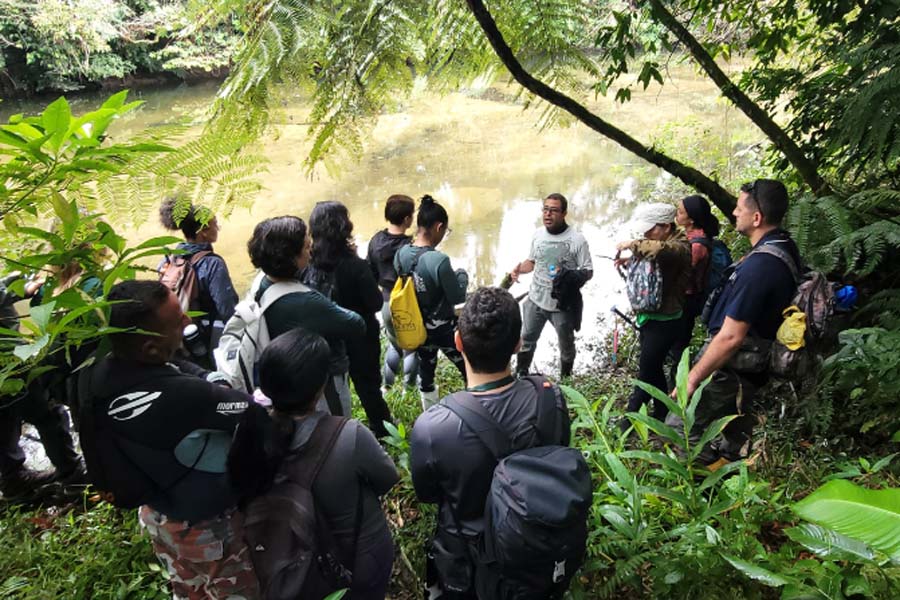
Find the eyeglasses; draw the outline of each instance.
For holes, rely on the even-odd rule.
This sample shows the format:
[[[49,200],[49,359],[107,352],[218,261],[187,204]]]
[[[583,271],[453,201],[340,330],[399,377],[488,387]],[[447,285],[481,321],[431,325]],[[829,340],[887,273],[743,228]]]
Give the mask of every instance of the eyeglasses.
[[[763,210],[760,202],[756,194],[757,189],[759,181],[758,179],[747,185],[742,186],[742,191],[746,192],[753,201],[756,206],[756,209],[760,214],[763,220],[765,220],[765,214]]]
[[[542,213],[549,214],[561,214],[562,212],[561,208],[555,207],[549,207],[545,206],[543,207],[542,208]]]
[[[448,225],[445,229],[445,233],[444,237],[445,239],[450,236],[453,230]]]

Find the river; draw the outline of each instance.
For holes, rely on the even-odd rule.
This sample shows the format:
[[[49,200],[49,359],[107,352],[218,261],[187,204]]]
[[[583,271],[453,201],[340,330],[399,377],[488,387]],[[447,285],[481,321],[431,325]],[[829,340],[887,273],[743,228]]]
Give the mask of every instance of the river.
[[[305,122],[309,107],[302,97],[287,103],[277,115],[278,126],[262,145],[270,168],[259,176],[265,187],[251,208],[237,208],[219,219],[222,227],[216,249],[226,260],[239,293],[245,291],[254,273],[245,249],[254,224],[267,217],[293,213],[306,219],[316,201],[339,200],[349,207],[360,252],[364,254],[368,238],[383,226],[383,202],[393,192],[417,197],[428,192],[448,209],[452,233],[439,248],[451,257],[453,266],[467,269],[473,285],[495,284],[519,261],[527,257],[532,233],[540,223],[541,198],[556,191],[570,199],[568,222],[586,235],[592,252],[595,276],[584,289],[585,309],[577,368],[602,363],[607,359],[600,350],[580,351],[607,326],[612,305],[626,306],[622,284],[609,259],[617,241],[628,237],[623,227],[635,203],[652,198],[676,200],[684,191],[667,176],[580,124],[541,130],[536,126],[540,109],[524,111],[509,88],[503,85],[440,97],[423,92],[412,97],[399,111],[379,117],[359,162],[345,161],[336,177],[321,168],[308,178],[303,163],[309,144]],[[735,169],[734,154],[760,139],[747,121],[721,100],[714,86],[682,66],[671,71],[668,85],[634,93],[633,100],[623,106],[603,97],[589,102],[589,107],[641,140],[668,140],[677,132],[691,140],[691,150],[721,156],[720,175],[727,179],[726,169]],[[213,84],[133,91],[130,98],[145,100],[143,106],[110,129],[112,136],[123,138],[140,129],[180,120],[201,123],[217,88]],[[555,374],[556,339],[548,325],[538,350],[535,365]],[[146,222],[129,231],[134,241],[163,233],[152,213]],[[16,112],[38,110],[41,104],[14,102],[0,104],[0,119]],[[71,98],[74,113],[95,107],[101,96],[89,94]],[[529,275],[511,289],[515,295],[527,290]]]

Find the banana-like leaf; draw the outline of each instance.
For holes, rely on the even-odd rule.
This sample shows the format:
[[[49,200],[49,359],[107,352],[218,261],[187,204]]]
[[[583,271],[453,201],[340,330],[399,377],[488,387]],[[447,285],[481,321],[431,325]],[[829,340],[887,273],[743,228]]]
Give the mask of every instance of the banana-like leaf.
[[[892,557],[900,557],[900,489],[868,490],[845,480],[832,480],[827,483],[792,507],[800,517],[833,530],[843,535],[863,542],[874,548],[883,552]]]
[[[761,582],[770,587],[780,587],[792,583],[792,580],[772,572],[764,568],[739,559],[722,554],[722,557],[732,565],[736,569],[748,577]]]
[[[876,556],[869,546],[858,540],[847,537],[827,528],[812,524],[806,523],[786,529],[785,533],[789,538],[805,547],[822,558],[838,560],[871,560]]]

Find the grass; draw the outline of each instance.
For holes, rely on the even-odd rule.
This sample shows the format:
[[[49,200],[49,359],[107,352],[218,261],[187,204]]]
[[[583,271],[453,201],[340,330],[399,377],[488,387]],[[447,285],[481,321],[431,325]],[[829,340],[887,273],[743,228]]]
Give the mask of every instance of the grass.
[[[0,519],[0,598],[31,599],[59,598],[152,599],[169,597],[166,578],[137,522],[136,511],[120,511],[103,503],[95,505],[86,502],[66,510],[6,508]],[[731,487],[755,486],[746,505],[725,513],[713,526],[726,538],[730,530],[751,540],[723,539],[722,550],[737,554],[741,548],[757,547],[789,565],[807,563],[810,556],[793,549],[783,532],[793,518],[789,506],[829,478],[841,477],[872,486],[900,486],[891,455],[863,459],[829,446],[826,439],[808,439],[802,421],[781,417],[781,402],[776,394],[769,404],[759,407],[766,413],[758,433],[753,462]],[[721,597],[721,590],[731,588],[732,597],[765,598],[778,596],[776,590],[747,578],[714,556],[715,565],[695,547],[654,546],[647,541],[630,545],[635,555],[616,559],[604,507],[624,505],[615,495],[623,490],[596,473],[597,501],[590,526],[592,545],[584,573],[573,586],[572,598],[627,597]],[[421,410],[418,393],[397,384],[386,397],[397,425],[388,448],[403,475],[401,481],[383,500],[397,551],[389,597],[397,600],[421,597],[425,545],[434,528],[435,506],[418,504],[409,476],[406,436]],[[588,452],[601,436],[613,441],[616,453],[625,446],[606,418],[616,414],[630,391],[628,362],[614,371],[578,375],[568,382],[590,401],[578,410],[579,427],[572,442]],[[684,558],[702,566],[694,573],[687,569],[677,576],[697,579],[688,596],[673,590],[660,596],[662,579],[676,581],[672,573],[660,574],[656,553],[674,549],[673,564]],[[673,512],[657,499],[644,495],[645,518],[652,518],[650,531],[677,530],[684,515]],[[442,359],[436,377],[442,395],[461,388],[463,383],[454,367]],[[701,570],[707,563],[719,581],[707,583]],[[358,403],[354,403],[356,416],[364,418]],[[637,474],[640,466],[624,459]],[[584,427],[585,417],[595,428]],[[753,524],[740,522],[751,517]]]

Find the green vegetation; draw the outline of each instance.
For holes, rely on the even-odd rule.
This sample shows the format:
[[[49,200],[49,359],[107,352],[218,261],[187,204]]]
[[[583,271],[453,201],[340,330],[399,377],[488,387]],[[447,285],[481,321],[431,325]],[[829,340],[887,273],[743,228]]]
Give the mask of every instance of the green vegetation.
[[[752,458],[710,473],[692,463],[697,451],[684,435],[642,413],[622,415],[621,401],[630,385],[628,360],[611,372],[589,372],[567,383],[576,445],[584,451],[596,478],[588,561],[571,591],[572,598],[893,598],[900,597],[897,444],[900,439],[900,290],[900,136],[898,132],[898,1],[632,2],[407,0],[390,2],[273,0],[263,4],[221,0],[189,18],[182,4],[83,2],[21,4],[0,0],[3,85],[20,89],[71,88],[126,73],[221,68],[233,31],[245,30],[231,74],[222,87],[215,117],[201,139],[187,141],[179,128],[154,129],[122,143],[106,139],[108,124],[136,107],[120,92],[86,115],[73,116],[65,99],[55,100],[38,116],[15,115],[0,127],[0,260],[10,269],[45,273],[48,293],[23,321],[22,333],[1,330],[0,390],[13,394],[44,369],[44,360],[104,334],[104,302],[63,284],[63,271],[100,278],[104,291],[121,279],[135,276],[175,239],[158,237],[130,248],[113,227],[143,219],[162,195],[174,193],[221,213],[254,197],[261,162],[248,146],[251,136],[262,136],[285,90],[307,89],[312,95],[310,168],[359,152],[378,115],[396,108],[414,89],[450,90],[507,74],[518,83],[525,106],[540,106],[543,126],[579,121],[676,177],[666,193],[703,190],[728,216],[734,184],[757,175],[778,176],[791,184],[793,202],[788,224],[808,261],[838,281],[859,287],[858,309],[837,319],[841,331],[821,350],[821,368],[809,381],[775,382],[765,392]],[[55,596],[153,598],[165,596],[165,581],[131,515],[102,506],[59,513],[6,509],[0,524],[0,558],[1,594],[19,599]],[[692,124],[671,124],[655,140],[639,141],[590,106],[592,93],[628,102],[635,86],[666,85],[665,63],[681,59],[693,62],[760,130],[761,160],[744,144],[741,161],[720,162]],[[425,541],[433,528],[434,508],[417,504],[409,477],[406,436],[419,410],[417,397],[396,389],[388,397],[399,423],[388,442],[404,477],[384,501],[398,547],[394,592],[397,598],[418,597]],[[654,390],[689,426],[698,397],[686,398],[682,363],[677,402]],[[745,68],[735,80],[724,77],[712,59],[743,55]],[[444,392],[460,386],[459,377],[443,364],[439,381]],[[616,426],[624,417],[636,436],[626,439]],[[174,35],[180,24],[189,24],[194,37]],[[726,423],[720,420],[707,433],[714,436]]]
[[[45,0],[29,3],[16,0],[0,0],[0,92],[7,97],[47,91],[66,91],[97,87],[104,82],[129,78],[153,78],[188,79],[220,77],[228,70],[231,51],[239,38],[237,29],[229,25],[193,30],[187,35],[181,32],[192,24],[187,9],[188,3],[183,1],[139,0],[110,1],[104,0]]]

